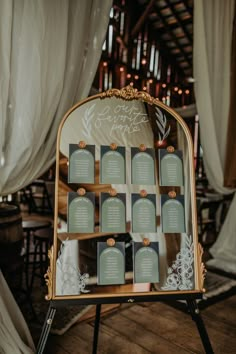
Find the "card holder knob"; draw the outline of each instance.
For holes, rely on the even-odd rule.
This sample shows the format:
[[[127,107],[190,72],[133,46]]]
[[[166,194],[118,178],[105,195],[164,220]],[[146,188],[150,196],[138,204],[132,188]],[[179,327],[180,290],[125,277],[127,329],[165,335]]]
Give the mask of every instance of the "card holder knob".
[[[86,194],[86,190],[83,188],[79,188],[77,191],[78,195],[81,196],[82,196]]]
[[[140,144],[139,149],[139,150],[143,152],[144,151],[146,150],[146,145],[144,144]]]
[[[109,247],[113,247],[115,244],[115,240],[113,238],[109,238],[106,242]]]
[[[117,144],[113,143],[111,143],[110,146],[111,150],[116,150],[117,148]]]
[[[116,189],[112,188],[109,193],[110,195],[110,196],[114,197],[118,194],[117,193]]]
[[[146,197],[147,195],[147,191],[143,189],[143,190],[140,191],[140,196],[142,197]]]
[[[86,146],[86,142],[85,141],[81,141],[78,143],[78,147],[82,149],[84,149]]]
[[[176,150],[175,149],[173,146],[168,146],[167,148],[167,152],[172,153]]]
[[[150,245],[150,240],[148,238],[144,238],[143,241],[143,245],[147,247],[148,246]]]
[[[170,191],[168,194],[169,197],[173,199],[176,198],[176,192],[174,191]]]

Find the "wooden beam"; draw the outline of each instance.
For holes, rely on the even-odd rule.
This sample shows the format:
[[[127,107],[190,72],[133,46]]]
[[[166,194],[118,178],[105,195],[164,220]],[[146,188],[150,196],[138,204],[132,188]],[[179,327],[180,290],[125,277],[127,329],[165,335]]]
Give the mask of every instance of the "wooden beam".
[[[131,38],[134,38],[140,30],[142,27],[142,26],[146,20],[149,14],[154,6],[156,0],[151,0],[148,4],[144,12],[139,19],[131,32]]]

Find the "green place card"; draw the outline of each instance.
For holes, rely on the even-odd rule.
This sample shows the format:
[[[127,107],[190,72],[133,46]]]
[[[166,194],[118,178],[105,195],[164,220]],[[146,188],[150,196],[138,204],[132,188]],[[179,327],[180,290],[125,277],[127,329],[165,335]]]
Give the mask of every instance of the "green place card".
[[[95,166],[95,145],[87,145],[81,149],[78,144],[69,144],[69,164],[68,183],[89,183],[94,184]]]
[[[98,285],[117,285],[125,283],[125,242],[115,242],[114,245],[110,246],[105,242],[97,242],[97,259],[98,281]]]
[[[165,149],[159,149],[159,174],[160,186],[183,186],[184,184],[183,171],[183,164],[182,151],[178,150],[174,150],[173,152],[169,152]]]
[[[119,146],[115,146],[115,144],[111,144],[111,146],[101,146],[100,170],[101,172],[100,176],[100,180],[102,184],[125,184],[126,182],[125,176],[126,172],[125,165],[125,147]]]
[[[161,195],[161,215],[162,229],[163,233],[181,233],[185,232],[185,221],[184,200],[184,196],[182,195],[178,195],[174,198],[171,198],[167,195]]]
[[[94,233],[95,211],[95,193],[89,192],[84,195],[79,195],[75,192],[69,192],[68,195],[68,233]]]
[[[122,233],[126,232],[126,193],[120,193],[115,196],[112,196],[108,193],[101,193],[101,197],[100,218],[100,226],[101,232],[116,233]]]
[[[148,233],[148,232],[152,233],[157,231],[156,220],[156,195],[154,194],[148,194],[144,197],[142,197],[138,194],[134,193],[133,195],[132,193],[132,232],[137,233],[143,232]]]
[[[147,147],[145,151],[140,151],[140,149],[132,146],[131,151],[131,155],[132,163],[131,161],[132,166],[131,171],[131,184],[148,185],[154,185],[155,183],[155,158],[154,149],[148,148]]]
[[[159,282],[159,247],[158,242],[151,242],[146,246],[141,242],[133,242],[133,250],[134,272],[134,283],[154,283]]]

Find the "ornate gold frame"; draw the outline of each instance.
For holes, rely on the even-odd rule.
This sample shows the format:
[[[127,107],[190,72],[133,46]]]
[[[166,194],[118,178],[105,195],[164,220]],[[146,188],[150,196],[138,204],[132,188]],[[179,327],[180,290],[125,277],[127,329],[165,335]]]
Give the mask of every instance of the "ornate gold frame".
[[[49,252],[50,265],[45,276],[48,289],[48,294],[46,297],[47,300],[78,299],[88,298],[93,299],[103,297],[101,298],[116,297],[124,297],[129,299],[128,302],[135,296],[144,296],[171,294],[188,294],[201,293],[205,291],[203,285],[206,271],[202,261],[202,255],[203,251],[201,246],[198,242],[197,213],[196,208],[195,183],[194,160],[193,144],[190,132],[185,122],[175,111],[147,93],[143,91],[139,91],[132,86],[128,86],[121,89],[111,89],[100,94],[92,96],[81,101],[72,107],[65,115],[62,120],[58,130],[56,156],[56,172],[55,195],[54,234],[54,240],[52,249]],[[66,120],[74,110],[88,102],[99,98],[104,99],[110,97],[114,97],[126,100],[139,100],[152,105],[154,104],[168,112],[176,119],[183,129],[187,140],[190,159],[190,181],[192,198],[191,199],[193,231],[194,253],[195,285],[195,290],[175,291],[156,291],[148,293],[144,293],[106,294],[98,295],[100,294],[93,294],[66,296],[56,296],[55,289],[55,277],[57,250],[57,231],[58,209],[58,193],[59,171],[59,151],[60,139],[62,128]]]

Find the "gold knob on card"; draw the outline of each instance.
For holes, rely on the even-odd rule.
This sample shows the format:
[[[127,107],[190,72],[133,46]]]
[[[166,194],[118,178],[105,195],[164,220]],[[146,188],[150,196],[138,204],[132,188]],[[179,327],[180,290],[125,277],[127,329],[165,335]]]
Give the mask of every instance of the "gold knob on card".
[[[115,244],[115,240],[112,238],[110,238],[106,241],[108,246],[113,247]]]
[[[80,149],[81,148],[82,149],[86,147],[86,145],[85,141],[80,141],[78,145]]]
[[[111,150],[116,150],[117,148],[117,144],[113,143],[111,143],[110,146]]]
[[[176,149],[172,146],[169,146],[168,145],[167,150],[169,153],[173,153],[175,150]]]
[[[149,246],[150,244],[150,240],[148,238],[144,238],[143,241],[143,245],[145,246]]]
[[[147,195],[147,191],[143,189],[143,190],[140,191],[140,196],[142,197],[146,197]]]
[[[140,144],[139,149],[141,151],[145,151],[146,149],[146,145],[144,144]]]
[[[112,188],[109,193],[111,193],[109,194],[114,197],[118,194],[117,193],[116,189]]]
[[[86,194],[86,190],[83,188],[79,188],[77,192],[80,196],[82,196]]]
[[[176,192],[174,191],[170,191],[168,194],[169,197],[173,199],[174,198],[176,198]]]

